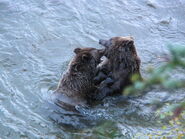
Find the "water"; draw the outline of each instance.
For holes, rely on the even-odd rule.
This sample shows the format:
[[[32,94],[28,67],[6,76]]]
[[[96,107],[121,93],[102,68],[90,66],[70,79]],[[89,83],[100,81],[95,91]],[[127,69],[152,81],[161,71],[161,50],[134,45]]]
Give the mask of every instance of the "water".
[[[88,46],[99,48],[98,39],[109,38],[115,36],[126,36],[130,35],[134,37],[138,52],[142,61],[142,72],[145,76],[147,67],[151,66],[156,67],[165,61],[159,56],[163,53],[168,53],[166,44],[171,43],[185,44],[185,0],[177,0],[173,1],[165,0],[161,1],[153,0],[135,0],[137,1],[121,0],[110,1],[104,0],[81,0],[77,1],[67,0],[18,0],[14,1],[8,0],[0,0],[0,138],[4,139],[17,138],[27,138],[31,139],[40,138],[97,138],[97,127],[104,125],[109,121],[113,121],[116,129],[122,132],[119,138],[130,138],[138,134],[146,134],[159,131],[167,134],[169,129],[163,129],[155,122],[156,117],[153,113],[151,106],[154,100],[172,102],[177,102],[185,98],[184,90],[172,91],[171,95],[167,97],[170,93],[163,90],[152,90],[142,98],[126,100],[118,98],[107,98],[103,103],[91,108],[77,108],[80,112],[80,114],[73,112],[68,112],[53,105],[49,101],[50,95],[57,85],[62,73],[66,68],[67,64],[73,55],[73,49],[77,47]],[[70,125],[79,129],[72,129]],[[110,127],[114,127],[112,123]]]

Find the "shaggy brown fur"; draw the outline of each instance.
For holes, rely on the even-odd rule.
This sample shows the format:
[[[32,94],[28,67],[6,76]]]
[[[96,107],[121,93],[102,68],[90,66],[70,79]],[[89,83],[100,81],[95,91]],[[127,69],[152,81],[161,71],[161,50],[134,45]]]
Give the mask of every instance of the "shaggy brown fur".
[[[92,93],[95,88],[93,80],[94,76],[95,76],[96,68],[100,61],[100,57],[103,55],[102,50],[100,50],[93,48],[76,48],[74,51],[76,55],[74,57],[69,64],[67,71],[63,74],[62,78],[59,83],[58,87],[54,93],[55,99],[67,104],[72,105],[83,104],[87,103],[87,99],[86,98],[88,95],[88,93]]]
[[[108,80],[106,79],[100,83],[98,89],[94,95],[94,98],[100,100],[107,96],[107,95],[111,95],[117,93],[121,93],[125,87],[131,84],[131,76],[134,74],[138,74],[141,78],[140,69],[140,64],[141,62],[139,57],[138,57],[134,43],[134,41],[132,37],[115,37],[108,40],[100,40],[99,43],[104,46],[105,46],[105,52],[104,54],[108,59],[107,63],[104,65],[104,69],[106,69],[109,73],[108,77],[111,78]],[[110,79],[114,79],[113,83],[112,80],[110,83]],[[106,84],[109,83],[108,85]]]

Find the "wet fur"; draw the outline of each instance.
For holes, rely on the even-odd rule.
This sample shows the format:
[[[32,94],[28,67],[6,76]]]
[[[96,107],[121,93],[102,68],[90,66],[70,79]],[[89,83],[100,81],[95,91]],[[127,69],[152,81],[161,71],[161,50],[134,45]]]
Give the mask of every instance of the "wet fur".
[[[122,92],[125,87],[131,84],[132,84],[131,77],[134,74],[138,74],[141,79],[140,68],[140,63],[141,63],[140,59],[137,54],[133,38],[129,37],[115,37],[108,40],[104,40],[100,41],[100,44],[104,45],[106,47],[104,55],[108,58],[108,62],[104,66],[108,72],[107,77],[102,81],[100,83],[93,97],[97,100],[100,100],[109,95],[120,93]],[[101,69],[97,75],[98,77],[100,73],[102,73]]]
[[[71,105],[86,104],[88,100],[87,98],[88,94],[94,91],[95,89],[93,79],[96,73],[96,68],[100,61],[100,56],[101,58],[102,54],[101,50],[98,50],[94,48],[76,48],[74,51],[76,54],[69,64],[67,70],[63,75],[55,92],[54,95],[57,100],[56,102],[68,103]]]

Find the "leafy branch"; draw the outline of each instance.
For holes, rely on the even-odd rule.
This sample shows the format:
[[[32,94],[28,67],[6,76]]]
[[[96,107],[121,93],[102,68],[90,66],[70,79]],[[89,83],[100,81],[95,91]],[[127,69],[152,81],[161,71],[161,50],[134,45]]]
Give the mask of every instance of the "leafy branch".
[[[156,69],[150,69],[149,72],[149,76],[146,78],[142,80],[140,80],[138,75],[133,75],[132,79],[133,83],[134,84],[126,88],[123,92],[124,95],[137,94],[139,94],[138,93],[157,85],[163,88],[168,89],[174,89],[185,88],[185,79],[174,79],[170,73],[171,73],[177,69],[178,68],[185,69],[185,46],[175,45],[176,46],[169,45],[170,57],[167,63],[164,64]],[[182,102],[174,111],[174,115],[178,116],[184,109],[185,111],[185,102]]]

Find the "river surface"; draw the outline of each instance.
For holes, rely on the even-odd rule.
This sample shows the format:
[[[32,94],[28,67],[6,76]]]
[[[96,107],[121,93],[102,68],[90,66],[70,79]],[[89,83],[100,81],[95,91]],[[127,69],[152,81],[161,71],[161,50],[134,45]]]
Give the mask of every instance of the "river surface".
[[[158,117],[152,109],[151,105],[156,101],[178,102],[185,98],[185,90],[172,91],[168,91],[157,89],[150,90],[146,95],[141,98],[129,99],[125,100],[124,97],[114,97],[105,99],[102,103],[89,108],[83,107],[77,107],[78,113],[67,111],[56,106],[49,101],[50,96],[57,86],[59,80],[73,54],[73,49],[77,47],[92,47],[101,48],[98,44],[99,39],[107,39],[114,36],[126,36],[130,35],[134,37],[138,53],[142,61],[142,73],[145,77],[147,67],[158,67],[165,60],[160,56],[164,53],[168,53],[167,44],[185,44],[185,0],[136,0],[132,1],[128,0],[55,0],[0,0],[0,139],[45,139],[76,138],[103,138],[101,132],[102,128],[107,128],[106,135],[110,134],[115,128],[117,133],[117,138],[148,138],[148,134],[156,134],[167,135],[172,127],[166,124],[167,128],[161,128],[161,125],[157,123]]]

